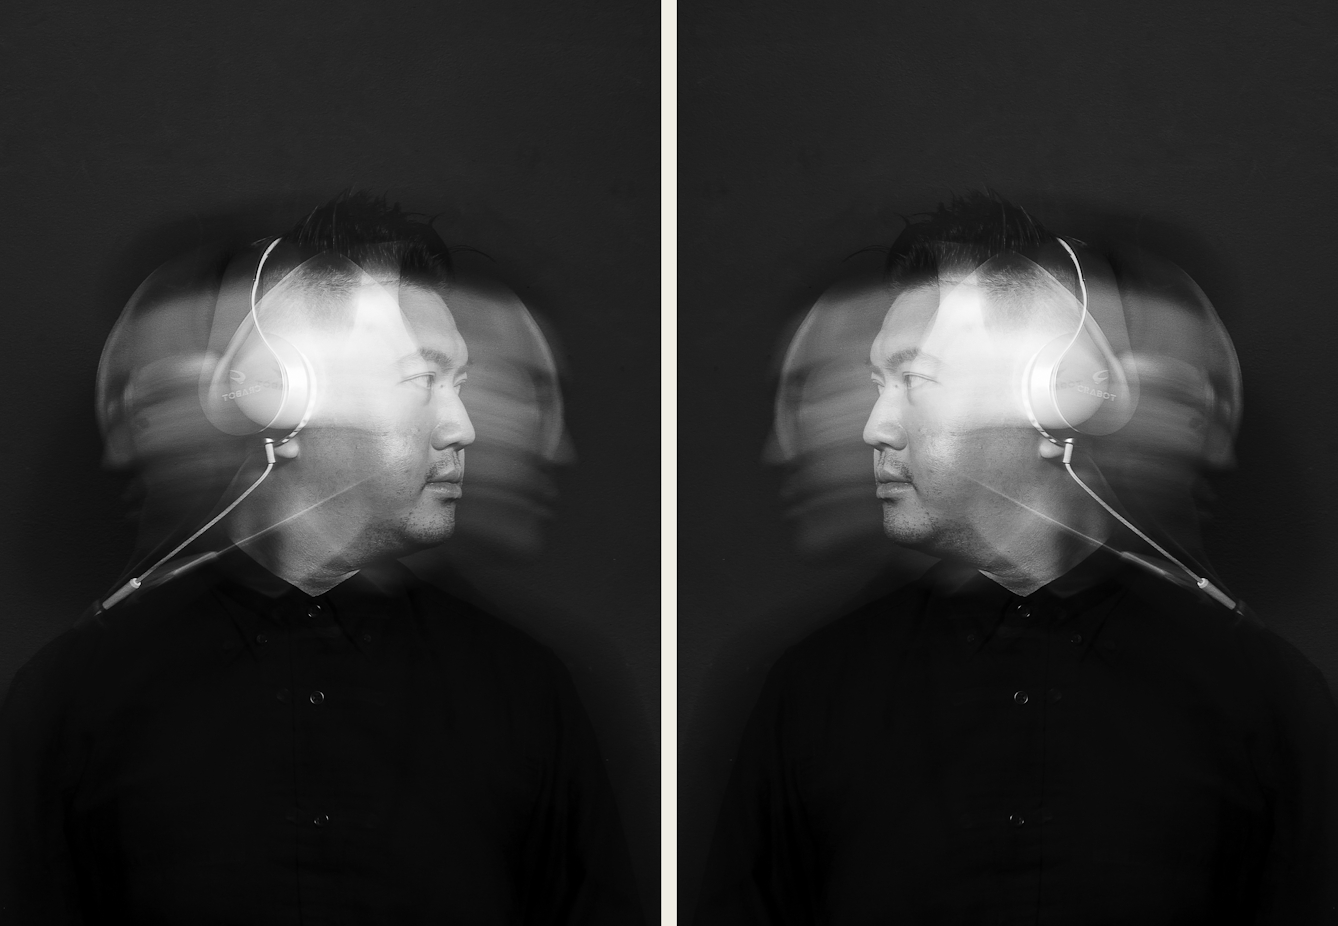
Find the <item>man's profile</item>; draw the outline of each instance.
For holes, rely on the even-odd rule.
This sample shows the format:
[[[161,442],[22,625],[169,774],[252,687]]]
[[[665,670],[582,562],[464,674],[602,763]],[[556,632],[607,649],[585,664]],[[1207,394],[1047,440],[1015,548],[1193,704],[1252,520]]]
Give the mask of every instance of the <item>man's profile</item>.
[[[370,197],[347,194],[318,209],[290,232],[232,252],[172,264],[145,282],[104,351],[98,391],[109,460],[136,468],[143,558],[131,577],[20,670],[0,715],[0,918],[6,923],[640,923],[624,840],[594,738],[565,669],[549,651],[492,617],[416,578],[396,558],[440,544],[455,531],[457,501],[467,492],[465,450],[477,436],[463,397],[471,351],[451,312],[451,255],[430,225]]]
[[[882,325],[865,349],[876,398],[863,404],[863,440],[874,449],[874,495],[888,538],[940,561],[913,583],[827,626],[787,652],[771,672],[741,747],[716,833],[697,923],[782,923],[1313,923],[1338,921],[1338,715],[1322,675],[1235,599],[1199,554],[1193,488],[1200,469],[1224,460],[1239,416],[1239,379],[1229,341],[1193,281],[1150,258],[1103,252],[1050,233],[1028,214],[992,195],[957,200],[907,229],[888,257]],[[816,364],[795,379],[824,394]]]

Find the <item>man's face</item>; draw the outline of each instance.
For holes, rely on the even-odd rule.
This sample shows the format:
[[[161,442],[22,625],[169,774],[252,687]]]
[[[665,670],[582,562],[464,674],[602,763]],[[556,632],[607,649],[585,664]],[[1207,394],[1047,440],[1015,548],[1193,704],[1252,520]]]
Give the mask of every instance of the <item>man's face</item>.
[[[899,544],[934,555],[959,559],[983,568],[1007,555],[1024,505],[1035,496],[1040,465],[1037,432],[1028,425],[1019,395],[1024,362],[1045,339],[1036,333],[989,331],[983,323],[987,309],[982,291],[971,283],[943,282],[941,288],[930,286],[906,291],[894,301],[872,346],[870,360],[879,395],[864,430],[864,440],[874,448],[877,495],[882,502],[885,533]]]
[[[438,544],[452,534],[464,470],[464,448],[474,440],[474,430],[459,394],[464,383],[467,348],[443,299],[428,289],[407,285],[396,288],[368,283],[357,296],[357,317],[352,331],[333,336],[317,336],[305,347],[317,366],[318,394],[315,415],[301,435],[291,484],[304,505],[318,504],[310,513],[314,523],[349,568]]]

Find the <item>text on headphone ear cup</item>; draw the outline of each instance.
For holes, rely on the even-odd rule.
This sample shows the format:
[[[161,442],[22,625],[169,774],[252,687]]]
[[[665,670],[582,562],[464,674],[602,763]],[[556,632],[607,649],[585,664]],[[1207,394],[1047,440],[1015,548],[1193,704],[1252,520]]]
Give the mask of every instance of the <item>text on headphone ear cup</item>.
[[[1039,350],[1027,367],[1023,386],[1028,404],[1037,425],[1045,429],[1077,429],[1101,410],[1105,404],[1118,400],[1118,395],[1112,391],[1112,372],[1109,361],[1082,335],[1076,340],[1070,335],[1063,335],[1050,341]]]
[[[308,405],[313,385],[312,371],[304,355],[288,341],[272,335],[263,340],[253,339],[238,352],[228,366],[228,381],[231,388],[223,395],[230,396],[238,410],[261,430],[270,429],[291,430],[299,424]]]

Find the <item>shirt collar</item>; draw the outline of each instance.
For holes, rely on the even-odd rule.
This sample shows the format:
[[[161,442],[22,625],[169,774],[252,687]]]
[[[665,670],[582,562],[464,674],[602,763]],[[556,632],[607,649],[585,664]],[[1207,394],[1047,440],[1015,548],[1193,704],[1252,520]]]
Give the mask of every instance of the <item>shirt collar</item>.
[[[255,646],[262,636],[277,629],[275,625],[293,621],[332,619],[359,650],[367,654],[376,649],[384,633],[385,622],[408,613],[409,605],[405,587],[408,569],[396,561],[365,568],[326,593],[313,596],[277,577],[239,549],[220,557],[215,566],[218,580],[216,588],[227,612],[236,624],[248,646]]]
[[[932,568],[926,576],[931,588],[929,611],[932,620],[944,620],[969,654],[974,654],[994,636],[1005,621],[1012,623],[1050,624],[1064,632],[1080,654],[1085,654],[1125,591],[1128,567],[1114,553],[1098,550],[1067,573],[1029,595],[1017,595],[972,568],[944,561]]]

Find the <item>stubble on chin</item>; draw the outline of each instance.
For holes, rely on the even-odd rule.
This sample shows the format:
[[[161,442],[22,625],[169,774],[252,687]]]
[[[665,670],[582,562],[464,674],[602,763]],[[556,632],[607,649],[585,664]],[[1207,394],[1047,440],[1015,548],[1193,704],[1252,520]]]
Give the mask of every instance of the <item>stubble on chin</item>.
[[[894,543],[909,550],[935,555],[931,550],[936,532],[935,522],[919,507],[908,510],[907,499],[882,500],[883,529],[885,536]]]
[[[882,510],[882,524],[885,535],[894,542],[904,545],[912,541],[906,520],[905,512],[897,510],[901,502],[890,500],[881,500]]]

